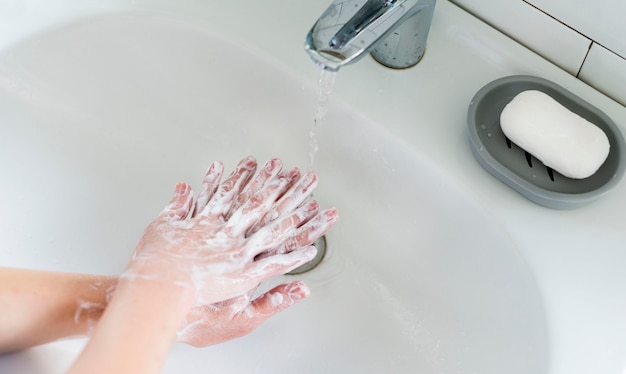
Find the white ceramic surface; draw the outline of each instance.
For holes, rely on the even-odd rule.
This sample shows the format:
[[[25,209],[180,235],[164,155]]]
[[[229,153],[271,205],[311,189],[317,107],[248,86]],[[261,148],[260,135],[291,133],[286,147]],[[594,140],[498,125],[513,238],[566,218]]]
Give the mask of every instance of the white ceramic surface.
[[[582,0],[568,1],[528,0],[529,3],[538,8],[572,28],[585,35],[619,55],[626,57],[626,43],[623,37],[626,32],[626,26],[623,20],[623,16],[626,12],[626,3],[620,0],[603,0],[591,2]]]
[[[314,166],[322,178],[316,196],[323,206],[337,205],[342,221],[328,234],[329,254],[319,267],[302,277],[312,285],[312,298],[275,318],[248,337],[204,350],[175,345],[164,372],[273,372],[576,373],[623,373],[626,363],[625,285],[626,225],[620,214],[626,207],[625,183],[592,205],[575,211],[553,211],[533,204],[487,174],[472,157],[465,128],[466,109],[473,94],[487,82],[508,74],[532,74],[551,79],[605,111],[624,131],[625,109],[446,1],[437,6],[426,57],[413,69],[398,71],[387,70],[368,58],[339,72],[327,125],[319,130],[320,150]],[[0,53],[0,166],[3,171],[0,264],[75,271],[119,273],[144,226],[159,212],[179,179],[197,184],[209,162],[219,158],[229,165],[248,153],[262,160],[274,154],[293,164],[306,166],[319,72],[302,50],[303,36],[327,4],[310,1],[237,2],[103,1],[74,8],[71,1],[60,1],[47,15],[38,10],[36,0],[28,3],[16,27],[15,40],[4,39]],[[0,358],[0,372],[62,372],[81,349],[83,339],[55,343]]]
[[[556,64],[560,66],[571,74],[576,75],[584,61],[588,49],[591,42],[589,38],[573,29],[567,27],[557,20],[545,14],[545,13],[524,1],[478,0],[450,0],[457,4],[509,36]]]
[[[626,2],[619,0],[603,0],[591,2],[583,0],[565,1],[534,0],[516,1],[482,0],[451,0],[531,49],[625,106],[626,102],[624,96],[623,83],[626,79],[626,44],[623,37],[626,31],[626,25],[623,21],[623,16],[626,9]]]
[[[579,78],[601,91],[614,98],[621,103],[626,104],[626,91],[623,90],[626,85],[626,58],[622,57],[595,43],[594,43],[591,48],[583,66],[580,72]]]
[[[3,111],[3,168],[10,183],[3,188],[3,244],[12,252],[5,264],[108,273],[122,270],[142,225],[166,203],[172,185],[179,179],[197,181],[210,161],[218,158],[232,166],[242,155],[251,154],[263,159],[273,155],[305,165],[314,96],[312,88],[284,71],[278,64],[218,36],[163,18],[138,13],[92,18],[42,35],[10,49],[0,59],[3,81],[2,102],[12,109]],[[348,370],[402,371],[409,368],[428,372],[482,370],[482,359],[498,352],[489,365],[493,374],[514,367],[520,374],[546,367],[547,345],[540,297],[522,259],[497,224],[485,217],[450,181],[362,117],[336,107],[319,135],[320,152],[315,165],[324,183],[315,196],[325,205],[336,204],[342,211],[342,224],[328,236],[329,255],[321,266],[306,276],[313,288],[314,299],[274,320],[248,339],[207,350],[175,348],[167,372],[205,372],[204,365],[230,372],[311,372]],[[268,359],[278,351],[291,354]]]

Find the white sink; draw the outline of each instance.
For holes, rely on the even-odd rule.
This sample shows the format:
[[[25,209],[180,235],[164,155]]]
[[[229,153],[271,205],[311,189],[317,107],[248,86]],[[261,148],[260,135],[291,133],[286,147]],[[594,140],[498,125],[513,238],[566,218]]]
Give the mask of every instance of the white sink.
[[[340,72],[326,124],[318,130],[319,151],[314,166],[322,181],[315,196],[322,206],[338,206],[342,220],[327,236],[329,250],[321,265],[300,277],[312,285],[312,297],[271,320],[247,337],[203,350],[175,344],[164,372],[289,373],[384,373],[558,373],[573,351],[559,346],[559,309],[551,306],[550,260],[544,263],[531,251],[529,229],[512,227],[517,217],[555,217],[554,212],[533,205],[491,178],[473,161],[464,130],[464,112],[474,91],[512,66],[489,51],[483,40],[465,29],[438,26],[437,17],[456,20],[460,11],[444,1],[436,13],[429,52],[414,70],[390,71],[367,59]],[[0,265],[96,273],[120,273],[144,227],[161,209],[179,179],[198,185],[207,165],[218,158],[230,166],[249,153],[263,161],[272,155],[305,169],[309,156],[309,135],[315,109],[317,72],[298,42],[327,4],[275,4],[286,38],[278,38],[281,28],[261,21],[266,7],[218,2],[202,5],[150,0],[129,5],[111,1],[111,7],[72,12],[63,0],[44,30],[22,31],[26,37],[6,44],[0,52],[0,164],[4,174],[0,190]],[[0,372],[62,372],[77,355],[85,341],[81,338],[0,357]],[[462,49],[474,51],[468,60],[492,65],[494,71],[469,82],[450,77],[450,68],[458,62],[439,59],[440,54]],[[386,88],[402,83],[416,94],[411,100],[395,101]],[[231,26],[221,14],[236,16]],[[454,116],[458,124],[440,120]],[[407,111],[420,114],[407,120]],[[368,80],[379,89],[370,91]]]
[[[2,89],[2,169],[10,171],[3,189],[3,241],[11,250],[3,260],[14,265],[109,273],[122,269],[144,224],[160,210],[176,180],[198,181],[209,161],[219,159],[231,165],[248,153],[263,159],[273,155],[306,167],[308,141],[315,101],[314,88],[284,71],[280,64],[221,37],[163,18],[136,13],[97,17],[51,31],[5,51],[0,58]],[[541,372],[547,361],[545,322],[537,288],[510,238],[445,176],[366,119],[336,104],[318,138],[320,149],[314,166],[323,181],[315,197],[325,206],[334,204],[341,210],[342,222],[328,236],[329,254],[320,266],[302,277],[310,282],[314,296],[307,302],[278,317],[247,338],[205,350],[177,347],[169,360],[167,372],[203,372],[209,367],[227,372],[403,372]]]

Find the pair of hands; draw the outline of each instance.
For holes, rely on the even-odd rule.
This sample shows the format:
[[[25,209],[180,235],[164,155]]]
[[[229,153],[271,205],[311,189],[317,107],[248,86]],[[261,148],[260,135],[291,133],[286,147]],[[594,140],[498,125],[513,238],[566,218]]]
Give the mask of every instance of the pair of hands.
[[[296,169],[282,171],[282,161],[270,158],[255,177],[257,163],[251,156],[239,162],[234,171],[221,183],[224,167],[219,161],[212,164],[204,177],[200,193],[195,201],[190,187],[184,183],[177,184],[174,196],[164,210],[146,229],[123,277],[127,279],[153,279],[172,283],[193,289],[196,302],[181,324],[177,340],[196,346],[207,346],[247,334],[268,318],[309,295],[310,291],[304,283],[298,281],[280,285],[251,301],[252,294],[261,282],[272,277],[284,274],[310,261],[317,252],[311,244],[330,229],[338,219],[337,209],[332,208],[321,212],[316,201],[307,201],[319,181],[312,171],[303,175]]]

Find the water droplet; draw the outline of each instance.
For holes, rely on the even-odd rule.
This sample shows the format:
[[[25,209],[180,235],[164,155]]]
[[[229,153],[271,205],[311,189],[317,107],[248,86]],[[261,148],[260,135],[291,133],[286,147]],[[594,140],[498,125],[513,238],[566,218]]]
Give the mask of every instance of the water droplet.
[[[481,124],[480,127],[482,130],[486,130],[487,129],[487,125],[485,124]]]

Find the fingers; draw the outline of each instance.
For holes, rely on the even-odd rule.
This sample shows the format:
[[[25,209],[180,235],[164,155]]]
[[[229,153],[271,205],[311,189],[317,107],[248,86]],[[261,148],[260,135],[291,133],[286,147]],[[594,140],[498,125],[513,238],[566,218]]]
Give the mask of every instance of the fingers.
[[[252,196],[260,190],[265,184],[269,180],[277,176],[282,168],[282,161],[276,158],[272,158],[267,161],[259,173],[248,185],[244,190],[237,198],[234,204],[233,209],[237,209],[243,205]]]
[[[312,193],[317,186],[318,182],[318,176],[313,172],[308,172],[293,184],[289,190],[284,193],[281,197],[265,215],[257,225],[253,228],[249,234],[257,231],[262,227],[282,216],[292,211],[303,203]]]
[[[240,161],[234,170],[223,183],[219,186],[217,190],[209,200],[205,207],[200,211],[198,215],[214,219],[226,219],[230,211],[235,200],[255,173],[257,165],[256,160],[252,157],[247,157]]]
[[[303,281],[295,281],[290,283],[280,285],[274,288],[255,299],[248,307],[246,314],[256,321],[257,325],[276,314],[294,304],[310,296],[310,289]]]
[[[280,196],[299,178],[300,174],[299,169],[295,168],[279,174],[265,182],[264,186],[247,200],[238,210],[233,213],[226,225],[227,229],[230,230],[230,235],[234,237],[242,236],[262,218],[272,207]]]
[[[335,225],[339,218],[337,208],[331,208],[322,212],[302,226],[296,230],[291,232],[290,236],[280,245],[274,249],[262,254],[259,258],[268,257],[277,254],[290,252],[302,247],[309,246],[319,238],[325,234]]]
[[[319,212],[319,205],[316,201],[312,201],[299,208],[289,215],[275,221],[259,230],[248,239],[244,248],[249,256],[254,257],[260,253],[280,246],[288,238],[292,235],[293,231],[315,217]]]
[[[272,277],[282,275],[300,266],[305,264],[313,259],[317,253],[317,249],[313,246],[307,246],[309,247],[300,248],[287,253],[281,253],[265,258],[260,259],[247,265],[246,273],[248,274],[249,278],[257,280],[259,283]]]
[[[214,194],[219,186],[219,183],[223,174],[224,168],[223,163],[216,161],[211,164],[206,173],[203,179],[200,193],[198,195],[196,203],[195,213],[199,212],[204,210],[207,204]]]
[[[159,217],[165,221],[173,221],[185,219],[189,214],[193,205],[193,193],[190,186],[183,182],[180,182],[176,184],[174,195]]]
[[[184,326],[177,334],[177,341],[182,342],[198,347],[204,347],[240,337],[249,334],[270,318],[298,302],[310,296],[310,289],[304,282],[296,281],[277,286],[250,302],[252,291],[238,297],[218,303],[195,308],[189,314]]]

